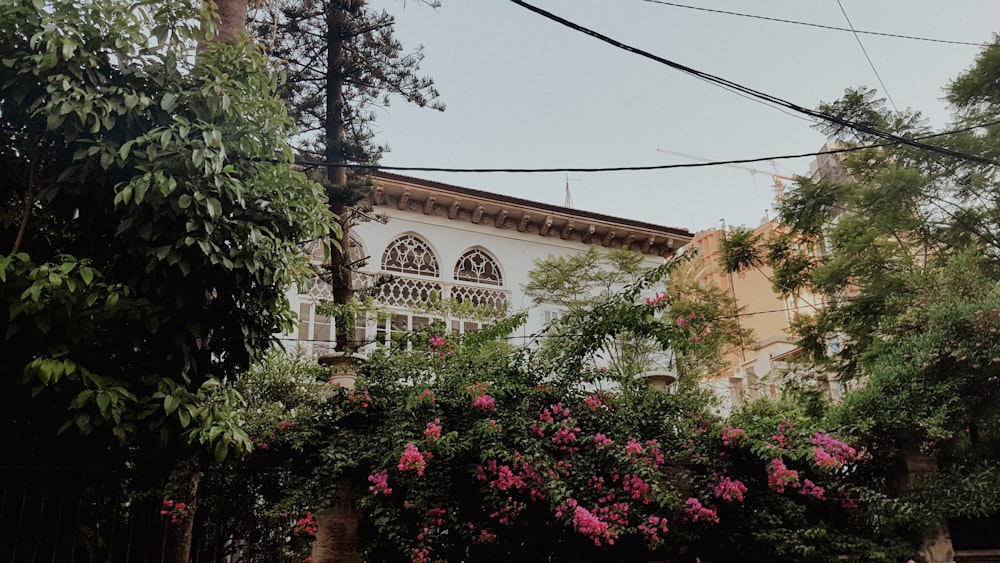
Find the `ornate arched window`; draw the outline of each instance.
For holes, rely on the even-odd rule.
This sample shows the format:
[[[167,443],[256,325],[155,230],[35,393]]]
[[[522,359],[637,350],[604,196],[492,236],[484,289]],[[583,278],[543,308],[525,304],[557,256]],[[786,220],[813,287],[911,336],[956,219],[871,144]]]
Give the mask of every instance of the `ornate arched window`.
[[[437,258],[427,243],[414,235],[405,235],[398,238],[389,245],[382,258],[382,270],[385,271],[434,277],[440,277],[440,270]]]
[[[481,249],[472,249],[464,254],[456,263],[454,275],[456,281],[464,281],[488,285],[499,286],[503,285],[502,275],[498,264],[493,258]]]

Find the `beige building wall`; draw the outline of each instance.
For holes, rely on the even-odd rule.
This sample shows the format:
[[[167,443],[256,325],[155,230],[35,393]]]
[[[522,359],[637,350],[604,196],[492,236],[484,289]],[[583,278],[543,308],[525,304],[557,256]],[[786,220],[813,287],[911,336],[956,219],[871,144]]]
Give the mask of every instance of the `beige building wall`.
[[[696,249],[699,255],[692,261],[693,278],[704,287],[714,286],[725,291],[734,297],[742,311],[738,319],[741,327],[752,330],[752,338],[728,356],[729,368],[705,383],[720,399],[719,412],[726,414],[746,400],[763,395],[776,395],[780,390],[781,383],[777,371],[785,366],[787,358],[795,352],[797,346],[790,330],[791,321],[799,314],[808,315],[822,307],[822,302],[814,296],[807,294],[795,297],[784,297],[774,289],[772,281],[773,271],[767,266],[741,273],[727,274],[720,262],[721,246],[726,233],[722,228],[699,231],[685,248],[685,252]],[[765,242],[776,234],[781,225],[773,220],[766,220],[753,231]]]

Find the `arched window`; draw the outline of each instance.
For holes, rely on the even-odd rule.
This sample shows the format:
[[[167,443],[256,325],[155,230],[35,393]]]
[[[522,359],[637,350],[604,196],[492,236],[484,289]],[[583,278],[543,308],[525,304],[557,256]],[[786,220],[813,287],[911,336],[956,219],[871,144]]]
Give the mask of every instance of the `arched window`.
[[[454,275],[456,281],[464,281],[488,285],[499,286],[503,285],[502,275],[498,264],[493,258],[481,249],[472,249],[464,254],[456,263]]]
[[[413,235],[405,235],[398,238],[389,245],[382,258],[382,270],[385,271],[434,277],[440,277],[440,269],[437,259],[427,243]]]

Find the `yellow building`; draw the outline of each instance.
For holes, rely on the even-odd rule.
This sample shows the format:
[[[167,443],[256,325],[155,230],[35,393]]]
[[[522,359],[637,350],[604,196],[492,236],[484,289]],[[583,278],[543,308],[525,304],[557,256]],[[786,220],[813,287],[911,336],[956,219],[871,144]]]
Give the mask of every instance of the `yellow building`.
[[[691,263],[689,275],[703,287],[715,287],[723,290],[734,298],[741,310],[737,320],[742,328],[752,331],[751,341],[743,341],[727,358],[728,368],[705,382],[717,394],[721,402],[720,412],[727,413],[747,400],[762,395],[775,396],[780,390],[788,363],[801,353],[790,330],[791,323],[797,315],[809,315],[823,307],[822,298],[807,293],[785,297],[775,290],[772,283],[773,271],[767,265],[741,273],[728,274],[720,263],[722,243],[726,235],[724,229],[710,229],[696,233],[683,252],[697,250],[697,256]],[[753,231],[764,242],[775,236],[781,227],[777,221],[766,220]],[[830,390],[834,397],[840,393],[834,388]]]

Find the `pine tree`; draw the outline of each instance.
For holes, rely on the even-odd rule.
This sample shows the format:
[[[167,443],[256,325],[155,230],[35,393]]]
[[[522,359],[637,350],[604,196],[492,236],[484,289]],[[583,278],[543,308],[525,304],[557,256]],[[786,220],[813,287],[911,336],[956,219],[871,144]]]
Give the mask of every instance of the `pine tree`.
[[[377,163],[387,146],[376,142],[373,127],[377,108],[387,106],[396,98],[418,106],[444,110],[432,80],[418,75],[423,55],[421,47],[408,52],[394,35],[395,18],[387,12],[372,8],[363,0],[337,0],[293,2],[285,0],[274,4],[255,17],[255,29],[275,60],[279,62],[287,77],[282,92],[299,127],[296,148],[304,159],[326,162],[314,172],[314,178],[325,186],[332,211],[341,217],[343,249],[332,249],[325,276],[332,285],[334,304],[346,304],[353,293],[348,259],[350,226],[358,217],[352,206],[366,197],[369,186],[367,179],[370,169],[350,169],[339,165]],[[338,327],[337,349],[343,349],[350,334],[342,327]]]

